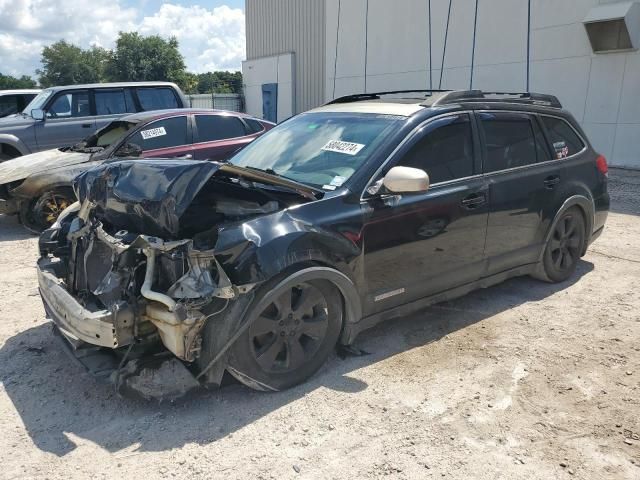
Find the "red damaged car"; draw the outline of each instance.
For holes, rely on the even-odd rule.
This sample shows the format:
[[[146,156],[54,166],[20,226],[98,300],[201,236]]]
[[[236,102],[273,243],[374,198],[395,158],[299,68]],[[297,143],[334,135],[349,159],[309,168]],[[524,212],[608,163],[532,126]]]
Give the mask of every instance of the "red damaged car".
[[[30,230],[39,232],[49,227],[63,209],[76,200],[70,183],[78,174],[111,158],[151,157],[156,158],[178,157],[189,159],[224,161],[275,125],[271,123],[242,113],[214,110],[185,108],[135,113],[115,120],[74,146],[38,152],[13,159],[0,164],[0,214],[19,214],[21,222]]]

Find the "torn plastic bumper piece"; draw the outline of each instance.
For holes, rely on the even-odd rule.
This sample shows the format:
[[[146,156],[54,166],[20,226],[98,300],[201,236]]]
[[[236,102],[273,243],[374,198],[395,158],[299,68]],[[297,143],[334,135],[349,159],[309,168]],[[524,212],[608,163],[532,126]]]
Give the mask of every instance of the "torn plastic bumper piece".
[[[47,316],[52,319],[63,334],[73,343],[79,340],[94,345],[113,349],[133,342],[133,310],[124,302],[115,303],[110,309],[93,309],[83,306],[64,288],[61,280],[55,276],[55,262],[42,257],[38,262],[38,276],[39,288]]]

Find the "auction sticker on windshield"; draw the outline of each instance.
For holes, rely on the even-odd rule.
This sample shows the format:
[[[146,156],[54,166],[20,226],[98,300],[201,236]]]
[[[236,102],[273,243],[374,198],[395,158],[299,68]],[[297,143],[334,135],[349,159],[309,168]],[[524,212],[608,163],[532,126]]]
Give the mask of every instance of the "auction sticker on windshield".
[[[356,155],[366,146],[363,144],[342,141],[338,140],[331,140],[320,149],[326,151],[341,153],[349,155]]]
[[[164,127],[160,127],[151,129],[148,130],[144,130],[140,132],[143,139],[145,140],[153,138],[162,136],[167,135],[166,131]]]

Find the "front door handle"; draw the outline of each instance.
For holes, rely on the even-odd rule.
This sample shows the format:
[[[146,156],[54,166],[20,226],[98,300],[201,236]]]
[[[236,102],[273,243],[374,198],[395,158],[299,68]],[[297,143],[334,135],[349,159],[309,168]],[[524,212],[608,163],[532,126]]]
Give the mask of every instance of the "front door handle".
[[[555,175],[547,177],[544,181],[544,184],[547,189],[553,189],[559,182],[560,184],[560,177],[556,175]]]
[[[85,124],[87,123],[83,124],[80,126],[83,128],[91,128],[92,126],[92,124]]]
[[[485,194],[481,193],[474,193],[462,199],[461,204],[465,209],[474,209],[486,202],[486,198]]]

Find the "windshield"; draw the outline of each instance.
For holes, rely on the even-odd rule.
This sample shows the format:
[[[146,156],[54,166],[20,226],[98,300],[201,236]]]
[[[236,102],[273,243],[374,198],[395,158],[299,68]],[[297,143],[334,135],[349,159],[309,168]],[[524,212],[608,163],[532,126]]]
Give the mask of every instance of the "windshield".
[[[263,170],[300,182],[329,190],[333,190],[343,185],[368,159],[389,134],[397,129],[400,123],[405,121],[404,117],[387,115],[344,113],[310,113],[297,116],[274,128],[231,158],[230,163],[238,166]]]
[[[45,103],[49,97],[53,94],[53,90],[43,90],[27,105],[23,111],[24,114],[31,115],[31,111],[35,109],[42,109]]]

